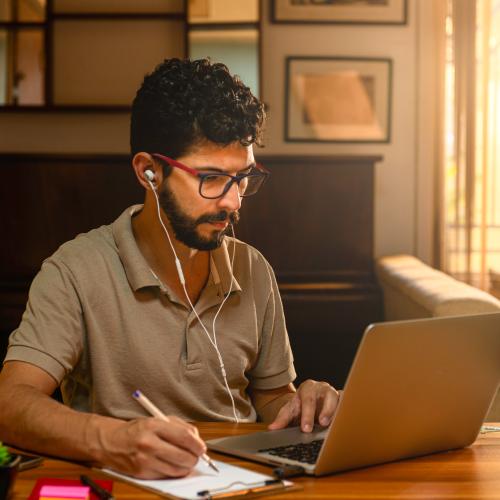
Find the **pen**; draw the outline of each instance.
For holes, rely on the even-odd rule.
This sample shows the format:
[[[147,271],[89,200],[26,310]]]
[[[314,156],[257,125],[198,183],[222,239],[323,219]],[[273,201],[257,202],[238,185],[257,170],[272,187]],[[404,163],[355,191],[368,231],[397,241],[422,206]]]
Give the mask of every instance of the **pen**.
[[[168,422],[168,418],[145,396],[138,390],[136,390],[133,395],[136,400],[148,411],[155,417],[159,418]],[[214,463],[207,454],[203,454],[201,457],[204,462],[208,466],[212,467],[216,472],[219,472],[218,468],[216,467]]]
[[[230,498],[234,496],[241,499],[244,495],[249,497],[275,490],[285,489],[286,486],[281,479],[271,479],[263,482],[253,483],[249,484],[241,481],[236,481],[223,488],[219,488],[211,490],[203,490],[196,493],[200,497],[204,497],[200,500],[210,500]],[[244,486],[244,490],[231,490],[231,488],[239,483]]]
[[[88,477],[82,474],[80,477],[81,482],[86,486],[90,487],[92,492],[101,500],[116,500],[112,495],[97,484]]]

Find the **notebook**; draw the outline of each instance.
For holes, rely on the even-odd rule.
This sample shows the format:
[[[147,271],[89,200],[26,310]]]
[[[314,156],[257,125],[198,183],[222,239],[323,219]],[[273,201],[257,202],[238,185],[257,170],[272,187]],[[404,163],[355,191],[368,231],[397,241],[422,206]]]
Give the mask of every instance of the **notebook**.
[[[219,473],[208,467],[200,460],[192,472],[185,477],[150,480],[137,479],[106,469],[101,469],[104,473],[145,490],[170,499],[197,500],[223,498],[228,499],[251,498],[303,489],[289,481],[280,481],[269,476],[221,462],[215,461]]]
[[[328,428],[315,426],[312,433],[304,434],[299,427],[206,441],[209,449],[274,465],[292,464],[302,466],[307,474],[319,476],[468,446],[475,441],[500,384],[500,312],[474,315],[372,324],[365,331],[332,421]]]
[[[82,482],[77,479],[68,479],[46,478],[39,478],[36,483],[28,499],[29,500],[39,500],[39,496],[40,490],[43,486],[47,485],[60,486],[82,486]],[[108,492],[112,492],[113,485],[113,481],[109,480],[95,480],[95,482]],[[92,491],[90,494],[90,500],[100,500]]]

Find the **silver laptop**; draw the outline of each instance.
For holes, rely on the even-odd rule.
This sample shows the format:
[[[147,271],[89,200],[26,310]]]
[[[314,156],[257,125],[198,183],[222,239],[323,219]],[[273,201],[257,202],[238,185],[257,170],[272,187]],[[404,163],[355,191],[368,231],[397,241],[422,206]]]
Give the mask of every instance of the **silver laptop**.
[[[326,428],[317,425],[310,434],[302,433],[299,427],[275,431],[269,431],[207,441],[208,449],[275,465],[293,464],[302,466],[307,474],[319,476],[468,446],[475,441],[500,383],[500,312],[475,315],[373,324],[365,331],[331,424]]]

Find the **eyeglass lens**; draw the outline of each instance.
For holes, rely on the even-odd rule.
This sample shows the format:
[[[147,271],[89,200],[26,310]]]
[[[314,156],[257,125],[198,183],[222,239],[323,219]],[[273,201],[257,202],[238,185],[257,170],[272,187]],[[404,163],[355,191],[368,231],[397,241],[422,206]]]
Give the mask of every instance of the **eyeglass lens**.
[[[207,198],[217,198],[223,196],[229,188],[228,184],[232,184],[232,178],[228,175],[213,175],[204,178],[201,185],[201,195]],[[257,174],[244,177],[239,184],[239,192],[240,196],[249,196],[256,193],[264,182],[266,175],[256,168],[252,168],[249,174]]]

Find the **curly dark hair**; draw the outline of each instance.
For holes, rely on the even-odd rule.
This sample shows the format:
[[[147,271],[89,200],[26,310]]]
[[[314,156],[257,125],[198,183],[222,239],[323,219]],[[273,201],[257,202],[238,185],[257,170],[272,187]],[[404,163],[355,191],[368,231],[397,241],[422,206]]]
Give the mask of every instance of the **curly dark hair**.
[[[254,143],[261,147],[260,141],[265,114],[263,104],[237,76],[231,76],[227,67],[220,63],[213,63],[208,59],[194,60],[182,60],[175,58],[163,62],[151,73],[146,75],[137,93],[132,105],[130,140],[132,158],[139,152],[157,153],[176,159],[192,151],[206,139],[223,147],[237,141],[246,146]],[[163,163],[165,178],[172,168]]]

